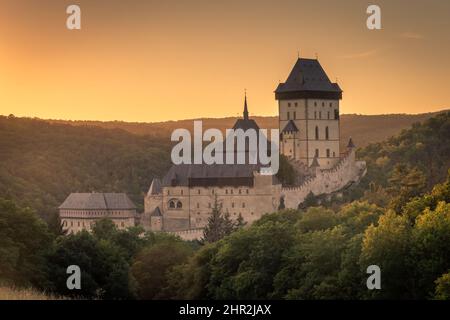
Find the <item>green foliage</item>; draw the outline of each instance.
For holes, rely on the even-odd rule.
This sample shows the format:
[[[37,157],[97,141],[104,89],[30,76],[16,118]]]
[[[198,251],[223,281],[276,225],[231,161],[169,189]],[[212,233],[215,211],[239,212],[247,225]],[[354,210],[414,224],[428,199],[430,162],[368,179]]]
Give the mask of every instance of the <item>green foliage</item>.
[[[203,237],[202,241],[209,243],[215,242],[230,234],[237,229],[243,227],[245,224],[243,220],[241,214],[236,223],[232,221],[228,213],[222,213],[221,206],[218,201],[215,195],[215,199],[211,214],[208,218],[208,222],[204,229],[203,233]]]
[[[138,207],[142,209],[143,197],[154,176],[162,176],[170,164],[170,141],[148,136],[137,136],[118,129],[110,130],[89,126],[75,126],[64,124],[54,124],[41,120],[21,118],[9,118],[0,116],[0,152],[2,159],[0,166],[0,196],[12,200],[23,207],[30,207],[47,221],[54,220],[57,208],[71,192],[126,192]],[[58,223],[53,223],[56,233],[60,232]]]
[[[20,208],[13,201],[0,199],[0,282],[11,283],[17,286],[39,285],[45,282],[46,274],[44,254],[52,244],[52,237],[45,223],[31,210],[27,208]]]
[[[280,153],[279,162],[279,169],[277,175],[276,175],[280,183],[284,185],[285,186],[293,185],[295,184],[295,180],[296,174],[295,170],[289,162],[286,156],[281,154]]]
[[[159,299],[172,296],[176,294],[165,288],[169,286],[169,280],[168,275],[172,268],[186,261],[193,251],[193,250],[188,244],[181,241],[163,241],[145,249],[138,254],[131,268],[131,272],[137,284],[138,297],[141,299]]]
[[[450,300],[450,272],[449,272],[445,274],[444,274],[435,281],[436,285],[435,295],[434,298],[440,300]]]

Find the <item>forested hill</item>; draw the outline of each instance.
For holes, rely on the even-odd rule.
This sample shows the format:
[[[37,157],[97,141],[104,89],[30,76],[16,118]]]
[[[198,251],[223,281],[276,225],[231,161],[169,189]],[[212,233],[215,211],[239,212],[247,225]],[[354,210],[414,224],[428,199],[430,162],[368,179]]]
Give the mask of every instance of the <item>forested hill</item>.
[[[445,111],[441,111],[432,113],[414,114],[361,115],[357,114],[342,114],[340,126],[341,132],[341,146],[345,147],[348,141],[349,137],[353,138],[358,147],[364,147],[371,143],[380,142],[392,136],[399,134],[402,130],[410,127],[413,123],[425,121],[427,119]],[[115,121],[77,121],[47,120],[54,123],[59,123],[70,124],[78,126],[97,126],[105,128],[119,128],[140,135],[157,135],[165,137],[170,136],[171,132],[178,128],[183,128],[192,129],[194,120],[190,120],[186,120],[146,123]],[[208,118],[202,119],[204,128],[217,128],[223,131],[228,128],[232,128],[235,122],[237,117],[229,117],[225,118]],[[269,129],[278,127],[278,118],[274,117],[250,116],[258,123],[259,127]]]
[[[107,129],[96,127],[84,127],[51,123],[40,120],[0,116],[0,197],[10,199],[23,206],[28,206],[34,209],[43,217],[47,219],[55,213],[57,208],[70,192],[127,192],[141,210],[143,205],[143,194],[147,191],[153,177],[163,175],[170,164],[170,141],[145,135],[135,135],[120,129]]]

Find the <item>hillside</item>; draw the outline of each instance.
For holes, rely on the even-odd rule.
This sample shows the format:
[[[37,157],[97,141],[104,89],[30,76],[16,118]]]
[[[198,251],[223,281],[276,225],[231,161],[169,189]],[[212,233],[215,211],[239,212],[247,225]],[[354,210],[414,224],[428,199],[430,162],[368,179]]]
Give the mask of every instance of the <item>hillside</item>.
[[[414,123],[423,121],[437,114],[445,111],[440,112],[417,114],[418,115],[404,114],[371,115],[345,114],[341,116],[341,144],[344,148],[350,136],[353,137],[358,147],[364,147],[371,143],[380,142],[390,137],[398,134],[404,129],[408,128]],[[193,119],[187,120],[147,123],[112,121],[105,122],[97,121],[77,121],[47,120],[54,123],[71,124],[77,126],[97,126],[110,129],[119,128],[135,134],[144,135],[155,135],[169,137],[172,131],[178,128],[186,128],[192,130],[193,124]],[[217,128],[223,131],[233,126],[236,120],[234,117],[212,119],[214,118],[202,118],[204,129],[211,128]],[[253,117],[260,127],[269,129],[278,127],[278,117],[267,117],[255,116]]]
[[[8,117],[0,117],[0,152],[2,160],[0,164],[0,197],[8,198],[21,205],[33,208],[44,218],[53,217],[56,209],[70,192],[127,192],[137,206],[142,209],[143,203],[142,199],[154,176],[160,176],[167,170],[170,163],[170,144],[160,138],[135,135],[120,129],[111,130],[95,127],[83,127],[51,123],[39,120]]]

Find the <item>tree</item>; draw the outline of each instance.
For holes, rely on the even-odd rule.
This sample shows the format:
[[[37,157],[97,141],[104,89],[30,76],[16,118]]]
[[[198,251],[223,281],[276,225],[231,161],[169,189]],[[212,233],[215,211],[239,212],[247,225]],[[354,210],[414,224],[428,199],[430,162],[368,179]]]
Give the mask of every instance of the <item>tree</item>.
[[[133,284],[128,277],[129,269],[127,258],[119,247],[108,240],[103,239],[99,240],[85,230],[81,232],[58,238],[53,250],[48,256],[48,261],[49,279],[51,282],[50,290],[60,295],[71,296],[80,296],[86,298],[125,299],[134,298],[134,292]],[[68,276],[66,272],[68,266],[75,265],[80,266],[81,272],[81,290],[67,290],[66,281]]]
[[[208,222],[205,228],[204,227],[203,240],[205,242],[211,243],[217,241],[228,235],[235,230],[235,225],[230,218],[228,213],[223,214],[219,203],[216,194],[214,203],[210,217],[208,218]]]
[[[440,300],[450,300],[450,272],[445,274],[444,274],[435,281],[436,286],[434,298]]]
[[[131,268],[131,273],[137,284],[137,291],[139,299],[163,299],[172,296],[174,293],[163,290],[169,285],[169,280],[168,275],[172,268],[185,262],[193,252],[192,248],[187,243],[177,240],[175,241],[164,241],[147,248],[138,254]]]
[[[19,208],[13,201],[0,199],[0,281],[19,286],[27,286],[31,285],[40,286],[46,284],[46,269],[45,256],[46,252],[51,247],[53,238],[46,225],[33,211],[28,208]]]

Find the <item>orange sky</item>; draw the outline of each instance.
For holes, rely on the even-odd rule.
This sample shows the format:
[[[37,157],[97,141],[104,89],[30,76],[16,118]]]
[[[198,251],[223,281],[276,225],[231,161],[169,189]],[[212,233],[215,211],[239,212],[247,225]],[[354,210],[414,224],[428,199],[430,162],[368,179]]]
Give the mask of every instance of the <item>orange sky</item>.
[[[144,1],[92,0],[74,1],[52,0],[26,1],[0,0],[0,114],[46,118],[139,121],[145,122],[204,117],[236,116],[242,112],[244,87],[248,93],[250,114],[276,115],[277,107],[273,92],[279,81],[285,80],[297,57],[297,50],[304,57],[314,57],[317,51],[321,63],[332,80],[337,79],[344,91],[341,112],[369,114],[392,113],[418,113],[438,110],[450,107],[449,73],[450,69],[450,1],[379,1],[348,0],[344,1],[258,0],[186,0]],[[368,31],[365,25],[367,5],[372,3],[379,4],[382,10],[382,31]],[[82,31],[68,31],[65,27],[67,5],[80,4],[82,12]]]

